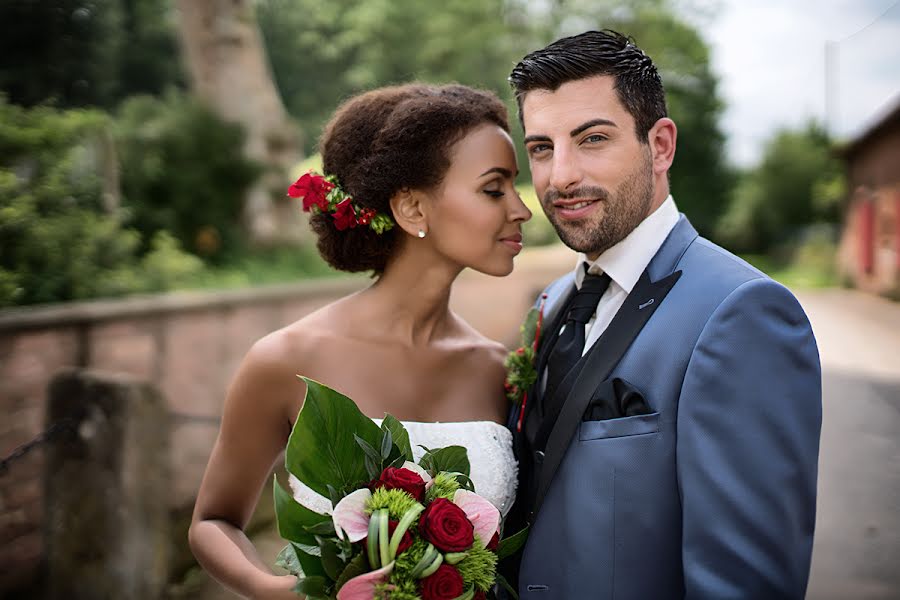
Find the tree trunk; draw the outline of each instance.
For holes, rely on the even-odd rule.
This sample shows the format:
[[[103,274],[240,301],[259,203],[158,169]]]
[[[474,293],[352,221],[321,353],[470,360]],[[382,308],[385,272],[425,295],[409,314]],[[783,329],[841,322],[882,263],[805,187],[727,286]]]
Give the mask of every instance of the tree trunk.
[[[302,157],[297,132],[287,114],[273,80],[256,20],[253,0],[177,0],[179,29],[183,52],[191,79],[194,94],[226,120],[239,123],[245,128],[247,136],[245,152],[248,157],[262,164],[267,171],[248,192],[244,208],[244,223],[254,242],[264,244],[300,240],[308,229],[294,203],[285,198],[289,170]]]

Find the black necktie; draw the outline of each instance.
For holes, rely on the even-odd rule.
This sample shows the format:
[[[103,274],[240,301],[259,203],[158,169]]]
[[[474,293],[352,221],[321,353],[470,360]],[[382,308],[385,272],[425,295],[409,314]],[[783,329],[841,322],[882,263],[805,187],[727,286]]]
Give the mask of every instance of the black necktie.
[[[554,411],[549,406],[558,387],[575,364],[582,358],[585,342],[585,326],[594,314],[600,299],[610,285],[610,278],[607,274],[599,275],[586,274],[581,286],[568,304],[565,326],[547,360],[547,383],[543,396],[544,414]]]

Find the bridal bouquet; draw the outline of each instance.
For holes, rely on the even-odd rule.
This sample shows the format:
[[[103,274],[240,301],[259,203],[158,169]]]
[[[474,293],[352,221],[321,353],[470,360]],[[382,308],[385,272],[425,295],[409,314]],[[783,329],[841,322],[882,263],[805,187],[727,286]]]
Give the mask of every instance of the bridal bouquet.
[[[427,450],[417,465],[414,461],[409,436],[400,421],[388,414],[380,427],[360,412],[352,400],[313,380],[302,378],[307,386],[306,399],[289,438],[285,456],[286,470],[314,491],[332,500],[332,514],[318,514],[295,501],[276,481],[273,489],[279,534],[289,542],[279,556],[277,564],[299,578],[295,591],[313,599],[364,600],[388,598],[398,600],[469,600],[489,597],[496,582],[515,593],[496,572],[497,560],[515,552],[524,543],[524,532],[499,542],[500,512],[488,501],[474,493],[465,447],[456,446]]]

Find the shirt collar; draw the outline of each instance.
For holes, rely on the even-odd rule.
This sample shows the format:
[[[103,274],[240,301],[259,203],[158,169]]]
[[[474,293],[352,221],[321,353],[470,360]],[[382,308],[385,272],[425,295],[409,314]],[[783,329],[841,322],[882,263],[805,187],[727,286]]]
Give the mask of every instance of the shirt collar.
[[[622,240],[602,253],[595,261],[591,262],[584,253],[578,253],[578,261],[575,271],[576,287],[580,289],[585,273],[581,263],[588,263],[588,272],[592,274],[607,273],[614,282],[629,294],[649,263],[678,221],[679,214],[673,198],[670,194],[663,203]]]

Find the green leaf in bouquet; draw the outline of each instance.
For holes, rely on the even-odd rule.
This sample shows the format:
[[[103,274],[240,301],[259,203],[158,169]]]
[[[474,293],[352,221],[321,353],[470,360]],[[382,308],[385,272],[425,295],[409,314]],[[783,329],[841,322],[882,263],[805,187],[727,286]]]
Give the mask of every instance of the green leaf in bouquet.
[[[409,435],[402,423],[390,414],[386,414],[381,425],[382,430],[389,430],[393,439],[393,443],[399,450],[405,461],[413,461],[413,455],[410,443]]]
[[[431,473],[432,476],[441,471],[458,473],[462,473],[469,477],[470,471],[470,465],[465,447],[459,446],[449,446],[433,450],[420,446],[426,450],[425,454],[419,462],[420,466]]]
[[[336,537],[336,530],[333,522],[330,518],[327,520],[304,527],[304,530],[308,533],[314,536],[329,536]],[[317,539],[316,543],[318,543]]]
[[[314,534],[308,532],[306,528],[320,524],[326,524],[331,527],[331,533],[335,534],[332,519],[327,515],[322,515],[311,510],[298,503],[278,482],[276,477],[273,482],[273,490],[276,519],[279,535],[286,540],[308,545],[316,544]]]
[[[305,594],[308,599],[326,599],[329,595],[329,580],[322,576],[310,576],[299,580],[293,591],[300,594]]]
[[[328,496],[332,504],[332,507],[336,506],[338,503],[344,496],[340,491],[336,489],[330,483],[327,487],[328,491]]]
[[[354,439],[356,443],[363,452],[377,464],[381,461],[381,453],[375,449],[374,446],[362,438],[354,434]]]
[[[392,434],[390,429],[382,429],[381,432],[382,432],[381,449],[380,455],[382,462],[386,461],[390,457],[393,447],[393,443]]]
[[[276,560],[276,565],[286,570],[297,577],[316,576],[324,576],[325,572],[320,557],[306,552],[303,549],[313,549],[317,555],[319,551],[318,546],[312,547],[290,542],[279,554]]]
[[[340,549],[336,543],[326,538],[318,538],[322,564],[326,574],[330,579],[335,580],[340,576],[346,566],[339,556]]]
[[[366,470],[369,476],[370,480],[378,478],[382,470],[376,462],[372,460],[370,456],[366,455],[364,461]]]
[[[498,573],[496,576],[497,582],[502,587],[507,591],[514,600],[518,600],[519,597],[517,592],[506,579],[504,576]]]
[[[310,488],[323,496],[328,496],[328,484],[339,490],[352,490],[369,479],[365,462],[365,454],[361,453],[355,439],[360,438],[373,447],[381,442],[381,431],[372,420],[362,414],[352,400],[325,385],[305,377],[301,377],[307,387],[305,400],[289,438],[285,456],[286,469]]]
[[[368,564],[364,553],[360,552],[349,561],[340,576],[336,579],[335,588],[340,589],[346,582],[355,577],[363,574],[369,571]]]
[[[502,560],[518,552],[524,545],[527,539],[529,531],[529,527],[526,527],[513,535],[500,540],[497,550],[498,559]]]
[[[304,571],[297,555],[299,551],[293,543],[288,543],[279,553],[276,559],[275,566],[285,570],[289,573],[298,577],[304,577]]]
[[[475,489],[474,483],[469,476],[463,473],[459,472],[448,472],[448,474],[452,475],[457,481],[462,489],[475,492]]]

